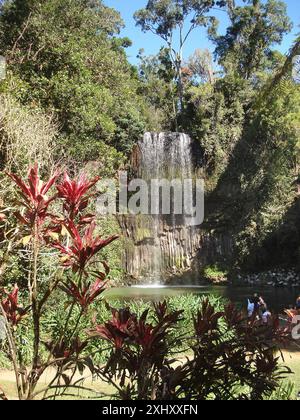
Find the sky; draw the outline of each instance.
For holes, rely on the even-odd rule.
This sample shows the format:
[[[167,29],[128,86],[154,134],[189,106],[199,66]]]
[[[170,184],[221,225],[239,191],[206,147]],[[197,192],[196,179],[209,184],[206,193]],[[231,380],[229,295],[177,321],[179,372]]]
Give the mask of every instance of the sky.
[[[129,60],[132,64],[138,64],[137,56],[140,49],[144,49],[146,55],[150,55],[157,54],[161,46],[164,45],[162,40],[157,36],[151,33],[143,33],[140,28],[136,27],[133,17],[134,12],[139,9],[145,7],[147,0],[103,0],[107,6],[112,7],[120,12],[125,24],[125,28],[121,31],[121,36],[130,38],[133,43],[132,47],[127,49],[127,53]],[[300,25],[300,4],[299,0],[285,0],[288,10],[288,14],[294,23],[294,27],[291,34],[285,36],[281,46],[274,46],[283,53],[287,53],[295,39],[295,35],[300,32],[299,23]],[[207,48],[213,51],[214,47],[207,38],[205,30],[202,27],[194,31],[187,42],[184,53],[186,59],[198,48]],[[224,33],[228,23],[228,19],[226,13],[219,11],[213,11],[220,23],[219,28],[219,33]],[[241,0],[237,2],[243,4]]]

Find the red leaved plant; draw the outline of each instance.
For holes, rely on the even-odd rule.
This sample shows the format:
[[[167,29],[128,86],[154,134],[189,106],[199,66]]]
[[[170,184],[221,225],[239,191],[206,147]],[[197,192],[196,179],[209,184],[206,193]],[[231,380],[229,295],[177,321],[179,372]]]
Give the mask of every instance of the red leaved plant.
[[[101,279],[97,279],[94,283],[87,282],[89,283],[82,285],[77,285],[74,281],[70,281],[67,283],[63,283],[59,288],[64,291],[67,295],[71,296],[81,307],[84,310],[96,300],[96,298],[104,292],[106,283],[104,283]]]
[[[41,376],[49,366],[55,365],[58,369],[55,379],[56,385],[50,384],[48,391],[60,385],[62,376],[66,375],[61,367],[68,366],[75,372],[82,364],[79,357],[87,344],[74,337],[78,337],[81,317],[85,316],[88,308],[104,291],[109,270],[108,265],[103,261],[96,261],[94,257],[105,247],[118,238],[116,234],[108,238],[101,238],[96,232],[96,215],[86,213],[90,199],[96,195],[91,190],[99,178],[88,180],[86,176],[82,175],[77,179],[73,180],[65,173],[62,183],[55,185],[59,175],[57,171],[46,183],[40,179],[37,163],[29,171],[26,181],[14,174],[8,174],[18,187],[17,192],[21,199],[16,202],[18,208],[15,213],[18,223],[18,235],[22,232],[20,228],[25,226],[26,236],[23,236],[23,246],[29,245],[26,251],[26,263],[30,268],[28,278],[28,298],[30,306],[25,310],[18,305],[18,285],[10,294],[4,290],[0,308],[2,313],[13,328],[8,330],[10,355],[13,362],[17,385],[19,399],[33,399],[38,393],[36,388]],[[73,301],[63,323],[63,329],[58,337],[45,344],[49,352],[48,361],[43,361],[40,350],[44,328],[41,319],[46,303],[59,286]],[[13,332],[27,313],[30,307],[32,317],[32,329],[33,341],[31,369],[28,374],[19,368],[23,365],[22,352],[18,352],[17,337]],[[54,271],[48,281],[41,284],[39,277],[41,252],[45,245],[59,250],[63,257],[59,269]],[[70,320],[75,316],[73,303],[78,303],[82,309],[73,324]],[[71,268],[73,273],[73,279],[64,272],[66,268]],[[48,196],[50,189],[56,186],[57,192],[52,195]],[[5,221],[6,215],[0,211],[0,222]],[[56,205],[50,213],[50,205],[53,201]],[[62,211],[57,210],[62,202]],[[99,263],[103,266],[104,270],[99,269]],[[61,359],[56,365],[56,359]],[[18,247],[21,242],[16,241]],[[74,378],[71,374],[70,381]],[[88,224],[87,228],[83,227]]]
[[[113,343],[116,349],[122,348],[124,344],[135,344],[139,346],[142,353],[148,357],[151,357],[157,355],[157,351],[165,339],[167,329],[179,322],[181,315],[183,311],[175,311],[171,313],[164,313],[157,322],[153,324],[147,321],[149,312],[149,310],[144,311],[142,315],[138,318],[135,314],[131,312],[129,308],[121,309],[110,308],[112,315],[112,319],[103,325],[94,326],[96,327],[88,332],[92,337],[99,337],[104,339]]]
[[[87,192],[96,184],[100,177],[97,177],[89,181],[83,173],[78,179],[71,180],[68,174],[65,173],[63,182],[57,186],[58,193],[58,197],[64,199],[64,209],[67,213],[69,218],[72,220],[80,213],[87,208],[89,201],[90,195],[87,195]]]
[[[90,260],[101,250],[119,237],[118,235],[114,235],[105,239],[95,235],[96,226],[95,222],[91,223],[89,227],[85,231],[82,237],[79,230],[71,219],[65,226],[69,233],[72,241],[72,245],[68,246],[58,242],[52,243],[53,247],[59,250],[64,255],[63,264],[66,267],[71,267],[74,273],[80,272],[81,273],[85,272],[86,267]]]
[[[217,309],[204,298],[194,319],[194,332],[187,331],[176,337],[176,328],[181,319],[181,311],[170,312],[166,302],[155,304],[151,323],[149,312],[145,311],[139,318],[128,309],[118,310],[112,309],[112,319],[104,324],[95,327],[89,334],[112,343],[111,354],[105,367],[97,369],[97,373],[103,380],[112,384],[117,391],[119,398],[143,400],[176,400],[180,399],[193,400],[219,399],[223,400],[238,399],[261,399],[273,393],[282,377],[290,373],[289,369],[279,366],[279,358],[275,355],[276,345],[271,343],[279,334],[269,326],[265,327],[260,324],[249,326],[248,320],[232,305],[225,306],[222,312]],[[177,360],[172,357],[179,343],[182,348],[183,342],[190,352],[186,357]]]
[[[2,301],[0,301],[5,314],[8,321],[14,328],[18,325],[27,314],[28,308],[25,309],[19,306],[18,301],[19,303],[19,289],[16,284],[11,292],[4,289],[0,294],[5,296]]]
[[[99,337],[112,343],[116,350],[122,348],[125,342],[126,341],[130,340],[134,337],[134,333],[136,326],[137,320],[136,315],[130,312],[129,308],[126,308],[118,310],[113,308],[109,308],[112,313],[112,319],[107,322],[103,325],[95,325],[94,328],[88,331],[91,337]]]
[[[45,183],[40,179],[39,174],[38,164],[35,164],[33,168],[30,168],[28,175],[27,183],[20,177],[14,174],[7,174],[16,184],[19,188],[18,193],[21,197],[21,200],[19,204],[25,208],[24,214],[18,211],[15,214],[19,221],[23,224],[32,228],[35,223],[42,224],[48,215],[48,209],[50,204],[56,197],[55,195],[49,198],[47,194],[56,181],[59,175],[57,172]]]
[[[76,337],[71,339],[71,341],[63,339],[58,342],[53,341],[49,342],[43,342],[43,343],[47,349],[57,361],[57,364],[62,365],[67,363],[71,357],[78,357],[88,344],[87,341],[81,341],[80,337]]]

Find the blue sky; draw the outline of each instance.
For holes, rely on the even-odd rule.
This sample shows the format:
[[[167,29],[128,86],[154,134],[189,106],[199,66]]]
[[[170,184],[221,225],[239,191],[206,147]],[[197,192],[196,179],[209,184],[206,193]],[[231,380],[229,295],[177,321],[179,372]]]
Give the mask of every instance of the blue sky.
[[[136,26],[133,17],[134,12],[139,9],[145,7],[147,0],[104,0],[104,2],[107,6],[112,7],[120,12],[126,26],[122,31],[121,36],[127,36],[132,40],[133,46],[127,49],[128,58],[133,64],[137,64],[138,61],[136,57],[140,49],[144,49],[146,55],[156,54],[164,43],[161,39],[150,33],[145,34]],[[300,32],[299,23],[300,25],[300,4],[299,0],[286,0],[285,2],[288,8],[288,13],[294,24],[294,28],[291,34],[286,35],[281,46],[277,48],[285,54],[291,46],[296,34]],[[213,50],[213,46],[207,39],[205,30],[199,28],[194,31],[186,45],[184,54],[186,58],[190,56],[196,48],[208,48]],[[228,23],[226,15],[224,12],[215,11],[214,13],[220,22],[220,32],[224,32]]]

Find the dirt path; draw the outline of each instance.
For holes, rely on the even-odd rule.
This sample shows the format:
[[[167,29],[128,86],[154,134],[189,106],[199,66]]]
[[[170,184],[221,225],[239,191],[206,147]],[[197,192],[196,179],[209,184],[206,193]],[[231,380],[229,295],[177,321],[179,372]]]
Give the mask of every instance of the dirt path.
[[[0,369],[0,385],[6,395],[10,399],[15,399],[17,395],[15,375],[13,371],[5,369]],[[82,380],[83,382],[79,385],[81,385],[96,392],[106,392],[110,390],[107,384],[103,383],[99,380],[94,380],[90,372],[86,371],[83,375],[77,374],[74,377],[74,381]],[[39,382],[37,389],[42,390],[54,377],[56,373],[56,370],[50,367],[42,376]]]
[[[15,375],[13,371],[5,369],[0,369],[0,383],[1,385],[1,380],[5,381],[14,382],[15,380]],[[44,384],[49,383],[49,382],[54,376],[57,370],[53,369],[48,369],[42,376],[39,383]],[[84,379],[92,384],[93,380],[92,375],[87,372],[84,375],[76,374],[74,378],[74,380]]]

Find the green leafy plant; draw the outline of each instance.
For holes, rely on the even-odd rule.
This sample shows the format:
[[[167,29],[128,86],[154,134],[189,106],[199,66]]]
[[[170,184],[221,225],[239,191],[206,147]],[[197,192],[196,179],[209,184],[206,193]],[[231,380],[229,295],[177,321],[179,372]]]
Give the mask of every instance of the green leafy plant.
[[[212,266],[206,266],[203,270],[203,276],[207,279],[213,282],[219,283],[222,282],[227,281],[228,271],[224,270],[222,270],[218,265],[214,265]]]

